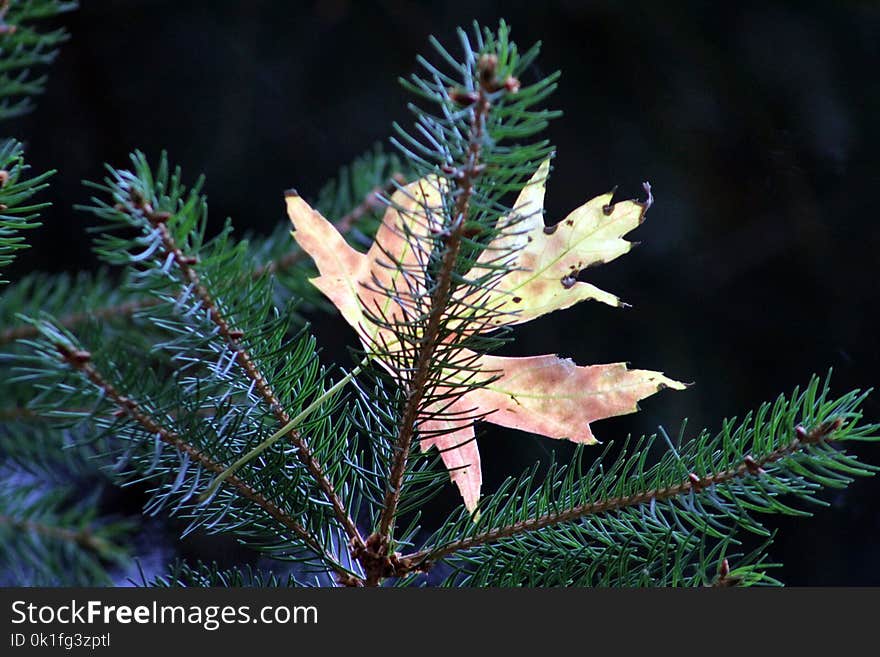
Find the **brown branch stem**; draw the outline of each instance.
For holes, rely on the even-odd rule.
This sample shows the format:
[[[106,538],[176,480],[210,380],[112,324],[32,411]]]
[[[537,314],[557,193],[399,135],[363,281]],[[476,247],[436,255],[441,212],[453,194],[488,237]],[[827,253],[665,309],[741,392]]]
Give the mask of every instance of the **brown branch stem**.
[[[217,462],[194,446],[185,441],[182,436],[162,425],[144,410],[137,401],[124,395],[97,370],[90,362],[91,355],[87,352],[72,349],[63,343],[56,346],[63,360],[78,371],[96,387],[102,391],[105,398],[113,402],[118,408],[120,413],[127,416],[139,424],[142,428],[179,452],[187,455],[204,469],[215,474],[221,474],[227,467]],[[277,522],[301,540],[311,550],[322,557],[340,576],[350,577],[350,573],[340,564],[323,550],[321,546],[308,530],[276,504],[238,477],[233,475],[227,478],[227,483],[244,499],[258,506]]]
[[[154,211],[152,207],[141,198],[132,198],[134,203],[147,219],[159,232],[166,255],[170,255],[186,280],[190,283],[195,294],[200,300],[210,319],[218,328],[220,334],[235,354],[236,360],[246,374],[254,383],[257,391],[281,426],[289,425],[291,419],[269,382],[241,341],[244,336],[243,332],[232,327],[208,289],[204,286],[195,268],[196,258],[185,255],[177,244],[167,226],[168,214]],[[293,428],[287,437],[296,450],[296,457],[306,468],[334,510],[334,514],[340,522],[353,545],[360,546],[364,543],[360,533],[319,462],[312,453],[304,437]]]
[[[485,123],[491,106],[489,98],[497,61],[488,56],[481,59],[478,65],[480,81],[471,116],[468,148],[464,163],[453,173],[458,191],[451,224],[445,237],[444,252],[430,300],[430,310],[414,361],[394,450],[394,456],[388,478],[382,511],[376,532],[367,539],[370,554],[361,559],[366,571],[366,586],[375,585],[400,566],[395,564],[394,555],[387,555],[391,544],[408,458],[431,372],[434,354],[439,343],[443,319],[450,300],[453,275],[461,246],[463,229],[469,214],[474,181],[481,173],[480,163]]]
[[[428,569],[434,563],[454,553],[470,549],[528,532],[594,515],[616,512],[631,507],[669,499],[692,492],[699,492],[707,488],[749,475],[758,476],[764,474],[763,468],[795,453],[807,446],[834,439],[833,434],[843,424],[840,419],[827,421],[808,432],[798,425],[795,430],[796,437],[789,443],[779,447],[758,459],[747,455],[737,467],[715,473],[711,473],[701,477],[692,473],[682,482],[665,488],[648,490],[621,497],[615,497],[574,507],[563,511],[547,514],[508,525],[437,547],[412,553],[401,558],[400,562],[404,564],[405,572]]]
[[[93,409],[86,407],[66,407],[55,409],[50,413],[43,413],[25,406],[14,406],[0,409],[0,423],[16,421],[25,422],[38,422],[42,420],[49,420],[60,414],[74,415],[93,415]],[[194,411],[194,414],[200,417],[214,417],[217,411],[217,408],[199,408]],[[174,418],[174,413],[169,415]]]
[[[0,423],[6,422],[23,421],[27,421],[34,420],[40,417],[35,411],[23,406],[14,406],[0,410]]]
[[[152,298],[146,298],[94,309],[90,311],[71,313],[58,319],[59,324],[67,328],[71,328],[91,318],[104,319],[111,319],[117,317],[130,317],[139,309],[158,305],[160,300]],[[33,338],[39,335],[39,330],[33,325],[27,324],[6,329],[0,332],[0,346],[21,339]]]
[[[5,525],[19,531],[33,533],[50,538],[59,540],[77,545],[82,548],[94,552],[100,556],[106,553],[111,548],[111,544],[106,540],[96,535],[91,527],[87,527],[77,530],[51,525],[41,522],[4,515],[0,515],[0,525]]]

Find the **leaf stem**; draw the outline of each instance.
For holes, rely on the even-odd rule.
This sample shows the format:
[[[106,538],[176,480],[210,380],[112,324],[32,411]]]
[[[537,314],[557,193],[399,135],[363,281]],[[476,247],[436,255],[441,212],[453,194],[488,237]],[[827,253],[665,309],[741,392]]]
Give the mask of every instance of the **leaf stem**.
[[[267,438],[232,464],[215,478],[199,497],[199,501],[204,501],[213,495],[222,483],[242,467],[264,452],[282,438],[295,429],[326,401],[353,380],[374,357],[369,353],[361,362],[341,379],[314,400],[273,435]]]

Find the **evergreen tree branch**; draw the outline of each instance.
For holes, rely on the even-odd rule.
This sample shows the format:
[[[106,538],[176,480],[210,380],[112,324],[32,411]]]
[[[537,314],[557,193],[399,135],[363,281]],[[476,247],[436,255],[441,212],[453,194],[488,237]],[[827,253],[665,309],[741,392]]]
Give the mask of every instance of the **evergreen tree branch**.
[[[256,569],[250,566],[222,569],[215,563],[205,563],[198,560],[193,566],[179,560],[171,565],[167,574],[155,577],[148,581],[144,576],[139,585],[157,588],[211,587],[287,588],[305,585],[292,574],[281,575]]]
[[[448,484],[448,451],[425,425],[446,418],[475,420],[493,409],[452,410],[465,392],[488,385],[476,360],[506,339],[494,332],[502,311],[490,301],[494,287],[510,267],[512,252],[491,248],[501,233],[515,234],[521,215],[505,203],[553,152],[547,141],[529,142],[556,113],[532,109],[555,88],[555,73],[521,89],[519,81],[537,54],[537,46],[520,57],[503,22],[497,33],[475,27],[473,40],[461,29],[464,57],[460,61],[435,43],[451,75],[421,59],[429,75],[404,83],[435,108],[417,108],[413,134],[396,128],[407,168],[378,152],[352,167],[317,205],[351,241],[369,241],[370,222],[384,209],[401,214],[393,239],[375,241],[385,258],[375,262],[393,275],[356,281],[380,301],[360,306],[378,338],[361,337],[367,353],[363,363],[335,382],[319,360],[315,340],[304,330],[295,335],[294,303],[319,298],[306,281],[303,251],[289,249],[288,226],[279,226],[281,239],[234,240],[231,223],[206,242],[207,204],[197,185],[188,191],[165,159],[153,170],[138,152],[130,169],[112,169],[88,210],[104,221],[95,248],[102,259],[125,268],[119,279],[30,276],[0,295],[0,346],[18,340],[0,354],[0,464],[16,474],[0,478],[0,534],[22,538],[21,547],[1,550],[33,571],[59,579],[60,558],[39,572],[39,560],[27,561],[31,543],[68,554],[95,580],[109,579],[104,566],[125,550],[92,505],[73,504],[71,490],[47,500],[19,485],[16,476],[32,476],[41,486],[42,453],[50,467],[72,451],[118,483],[149,483],[148,514],[166,508],[191,520],[185,532],[228,533],[277,560],[299,562],[305,570],[277,576],[268,570],[180,564],[145,586],[300,586],[302,574],[348,586],[420,584],[429,570],[447,586],[734,586],[778,583],[766,575],[771,534],[756,514],[808,514],[789,500],[822,504],[818,492],[876,472],[842,449],[845,441],[877,441],[879,426],[860,424],[863,395],[858,390],[833,400],[818,381],[745,417],[662,450],[653,435],[595,458],[577,446],[574,459],[551,463],[543,478],[538,465],[466,508],[459,507],[425,540],[418,516],[427,499]],[[6,246],[17,248],[36,207],[22,204],[44,178],[23,181],[15,209],[20,217]],[[33,93],[40,85],[25,77],[9,86],[0,60],[0,118],[7,108],[4,93]],[[19,30],[4,29],[6,8],[61,6],[52,0],[11,4],[0,0],[0,51]],[[6,211],[17,171],[0,163],[0,214]],[[61,317],[14,327],[11,318],[41,315]],[[3,487],[36,500],[3,501]],[[417,179],[430,188],[430,198],[402,182]],[[389,198],[400,190],[416,208]],[[355,378],[363,367],[375,386]],[[0,261],[6,236],[0,215]],[[83,342],[59,327],[77,327]],[[354,401],[340,393],[352,382]]]
[[[150,297],[123,301],[123,302],[65,314],[56,319],[57,323],[66,328],[73,328],[91,319],[106,320],[131,318],[139,311],[160,305],[161,300]],[[386,184],[373,187],[370,191],[359,203],[336,222],[337,229],[344,235],[357,226],[369,213],[379,211],[385,207],[381,196],[389,194],[394,190],[396,184],[401,184],[405,179],[403,173],[395,172]],[[304,253],[300,250],[292,250],[285,254],[266,262],[253,271],[252,278],[257,279],[265,275],[273,275],[292,270],[304,260]],[[31,323],[24,323],[0,330],[0,346],[22,339],[29,339],[38,336],[38,329]]]
[[[17,421],[25,419],[31,419],[39,417],[37,413],[30,409],[24,406],[20,406],[16,405],[5,409],[0,410],[0,423],[11,421]]]
[[[32,70],[36,67],[49,65],[58,55],[58,46],[68,38],[64,29],[42,32],[33,27],[34,22],[74,10],[78,3],[59,0],[0,0],[0,120],[11,118],[27,113],[33,106],[31,97],[43,93],[46,76],[33,77]]]
[[[168,212],[156,212],[145,199],[135,196],[132,200],[134,205],[159,232],[166,255],[173,260],[191,286],[196,297],[201,299],[202,305],[211,321],[217,326],[220,334],[232,351],[236,354],[235,358],[246,374],[255,384],[257,390],[281,425],[286,426],[291,423],[291,417],[281,403],[272,386],[242,343],[243,331],[231,326],[196,271],[197,258],[184,254],[165,224],[170,217]],[[296,449],[296,456],[312,475],[316,483],[323,492],[353,544],[362,545],[363,539],[331,482],[324,473],[324,468],[313,455],[305,439],[297,429],[291,429],[287,436],[290,442]],[[233,481],[233,477],[227,477],[227,481]],[[224,468],[215,474],[223,473]]]
[[[0,514],[0,526],[5,526],[13,530],[37,534],[52,539],[72,543],[99,556],[109,552],[112,548],[111,544],[95,532],[94,528],[89,526],[75,530],[67,527],[58,526],[36,521],[18,518],[6,515]]]
[[[100,373],[90,362],[91,356],[88,352],[74,349],[64,343],[56,342],[56,347],[63,361],[82,375],[94,386],[101,391],[102,395],[116,405],[120,416],[127,416],[139,424],[142,428],[182,454],[188,455],[190,459],[206,470],[218,475],[225,470],[225,466],[217,462],[185,440],[182,436],[165,427],[144,410],[136,400],[123,394]],[[227,478],[227,483],[242,497],[260,508],[287,530],[291,532],[312,551],[319,556],[341,576],[350,577],[350,573],[330,555],[326,552],[312,534],[295,519],[287,514],[277,505],[244,481],[233,475]]]
[[[379,554],[386,552],[390,543],[411,445],[432,369],[434,353],[440,339],[442,322],[450,302],[452,280],[462,243],[462,233],[469,216],[474,181],[481,173],[481,156],[485,124],[491,106],[489,95],[494,89],[488,88],[494,77],[497,60],[494,55],[485,55],[481,58],[478,70],[480,82],[470,124],[469,143],[466,160],[455,174],[457,193],[452,220],[448,228],[442,260],[431,297],[427,323],[414,362],[414,373],[405,394],[406,398],[395,447],[395,451],[378,528],[372,539],[372,548]],[[375,568],[371,577],[379,577],[380,573]]]
[[[30,586],[49,585],[105,585],[111,582],[109,568],[123,563],[129,556],[128,542],[133,526],[130,522],[99,515],[99,501],[101,487],[95,488],[92,480],[81,487],[72,483],[73,472],[67,472],[65,477],[46,477],[33,462],[27,463],[25,469],[17,467],[15,457],[3,459],[0,486],[0,585]]]
[[[140,310],[159,305],[160,300],[153,298],[146,298],[127,302],[111,306],[101,307],[86,311],[70,313],[57,319],[57,323],[66,328],[74,328],[83,323],[92,319],[106,320],[131,317]],[[14,342],[18,340],[36,337],[40,332],[34,325],[26,323],[0,331],[0,346]]]
[[[659,489],[642,491],[627,496],[606,499],[504,526],[427,552],[417,552],[404,558],[412,559],[412,568],[419,568],[456,552],[469,549],[524,533],[537,531],[547,527],[576,520],[588,516],[616,512],[627,508],[666,500],[693,492],[699,493],[708,488],[750,475],[757,476],[763,475],[765,467],[802,450],[808,446],[834,440],[833,432],[840,428],[842,420],[837,419],[808,431],[801,426],[795,428],[796,438],[787,445],[778,448],[757,460],[748,455],[737,467],[701,476],[690,472],[688,478],[676,485]]]
[[[46,180],[55,172],[50,171],[30,178],[25,178],[24,174],[29,167],[25,164],[22,153],[23,149],[20,143],[10,139],[0,144],[0,267],[4,267],[13,261],[15,252],[26,247],[21,231],[35,228],[41,225],[37,221],[41,209],[45,208],[49,204],[28,204],[31,197],[47,186]],[[6,282],[0,277],[0,286]]]
[[[515,484],[505,484],[482,509],[486,518],[475,523],[463,517],[440,533],[432,546],[400,557],[401,567],[416,570],[475,548],[490,561],[496,542],[505,551],[523,555],[535,550],[534,541],[573,531],[587,541],[623,540],[638,528],[640,541],[654,532],[676,527],[682,546],[693,533],[726,541],[738,528],[766,536],[769,532],[750,517],[753,512],[804,514],[779,500],[784,494],[815,502],[815,493],[822,488],[846,486],[854,475],[871,475],[875,467],[862,465],[834,445],[847,441],[876,441],[878,425],[859,425],[859,406],[866,396],[856,390],[836,400],[828,398],[828,382],[822,389],[816,377],[804,391],[761,407],[755,414],[748,414],[739,425],[726,420],[722,431],[713,437],[704,432],[676,449],[671,443],[659,463],[650,467],[645,463],[653,438],[624,450],[607,471],[599,458],[586,473],[580,471],[579,460],[567,472],[551,470],[545,482],[532,494],[528,477]]]

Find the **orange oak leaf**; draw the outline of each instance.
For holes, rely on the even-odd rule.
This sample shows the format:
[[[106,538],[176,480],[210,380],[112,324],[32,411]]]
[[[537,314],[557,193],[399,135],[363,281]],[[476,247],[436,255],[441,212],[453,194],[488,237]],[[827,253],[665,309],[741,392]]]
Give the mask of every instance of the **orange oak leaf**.
[[[468,367],[444,373],[434,393],[439,397],[459,384],[473,383],[476,374],[484,377],[483,384],[449,400],[432,402],[423,409],[418,426],[423,451],[436,446],[469,511],[477,508],[482,480],[480,458],[474,432],[474,418],[540,435],[582,443],[596,443],[589,423],[597,420],[638,411],[637,402],[665,388],[682,389],[686,386],[655,371],[627,369],[625,362],[581,367],[555,355],[504,357],[479,354],[460,347],[454,357]],[[586,299],[622,306],[618,298],[576,278],[581,270],[613,259],[629,251],[633,245],[621,237],[642,223],[651,200],[613,202],[611,193],[590,200],[556,224],[545,227],[543,217],[544,194],[550,165],[547,159],[522,190],[511,214],[500,221],[498,236],[486,246],[465,279],[477,279],[483,272],[503,270],[492,285],[453,299],[462,331],[469,329],[461,308],[489,308],[492,319],[488,328],[481,320],[473,323],[481,330],[522,323]],[[359,336],[366,349],[385,356],[408,356],[389,324],[411,321],[427,293],[426,273],[433,237],[443,226],[444,180],[428,176],[395,191],[373,244],[365,254],[351,248],[331,223],[293,192],[285,197],[296,241],[315,261],[320,275],[310,280],[332,301]],[[394,375],[395,369],[378,357],[379,362]]]

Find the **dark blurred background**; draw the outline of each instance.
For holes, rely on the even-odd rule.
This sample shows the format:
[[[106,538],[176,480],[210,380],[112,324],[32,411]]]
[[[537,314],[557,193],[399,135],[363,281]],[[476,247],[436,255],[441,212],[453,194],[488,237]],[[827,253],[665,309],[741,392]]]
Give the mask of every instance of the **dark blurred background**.
[[[723,417],[741,413],[831,368],[837,392],[878,384],[876,259],[880,242],[875,206],[880,189],[880,77],[880,5],[876,2],[528,2],[473,0],[469,2],[231,1],[120,0],[88,3],[63,21],[73,35],[50,74],[49,88],[35,112],[6,129],[25,140],[30,161],[37,171],[57,167],[44,228],[32,234],[34,248],[21,256],[17,269],[74,270],[96,265],[84,229],[90,218],[71,209],[89,196],[79,181],[102,177],[102,162],[123,166],[134,147],[154,157],[165,148],[190,181],[204,171],[215,226],[230,215],[239,229],[267,232],[284,219],[281,191],[293,185],[308,198],[341,166],[389,135],[392,120],[407,122],[406,96],[395,79],[412,71],[431,34],[454,46],[454,26],[507,19],[519,44],[544,43],[533,77],[560,69],[564,77],[551,105],[565,111],[548,132],[558,151],[547,200],[548,221],[555,221],[581,202],[618,184],[620,198],[641,196],[641,181],[650,179],[657,199],[646,224],[631,235],[643,244],[626,257],[591,271],[588,279],[633,304],[628,311],[587,303],[520,328],[511,354],[558,352],[582,364],[623,360],[697,384],[684,393],[667,392],[642,403],[642,413],[595,424],[600,441],[654,431],[661,423],[674,434],[686,416],[692,429],[718,427]],[[813,519],[775,521],[781,531],[771,554],[786,565],[776,575],[791,584],[880,585],[877,562],[880,527],[880,480],[861,480],[842,493],[832,493]],[[488,489],[560,445],[518,434],[487,431],[481,442]],[[315,316],[314,329],[328,359],[349,360],[337,346],[355,343],[354,335],[337,316]],[[171,534],[167,551],[200,552],[204,544],[177,544]],[[869,462],[880,463],[880,450],[857,449]],[[880,420],[877,395],[866,405],[870,418]]]

